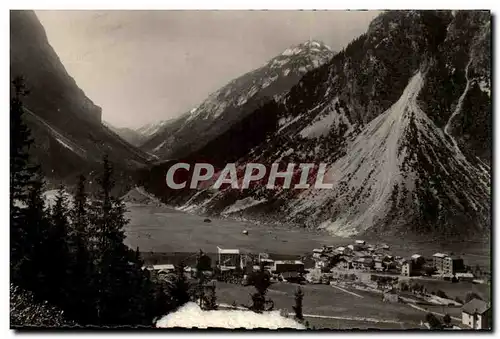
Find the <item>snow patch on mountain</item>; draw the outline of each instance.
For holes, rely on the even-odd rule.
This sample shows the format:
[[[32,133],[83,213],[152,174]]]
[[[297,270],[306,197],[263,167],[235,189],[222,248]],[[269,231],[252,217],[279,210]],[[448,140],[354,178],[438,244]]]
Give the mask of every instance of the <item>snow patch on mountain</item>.
[[[166,140],[162,142],[161,142],[159,145],[152,150],[155,152],[159,150],[166,144]]]
[[[291,56],[299,54],[303,51],[301,47],[297,46],[295,47],[286,49],[282,54],[284,56]]]
[[[444,132],[448,135],[453,142],[453,144],[457,153],[461,154],[461,152],[459,147],[454,137],[453,136],[450,132],[451,127],[452,123],[455,118],[461,111],[463,103],[463,101],[470,87],[470,81],[468,73],[469,69],[470,66],[472,62],[472,58],[470,58],[466,66],[465,71],[466,82],[466,86],[462,94],[459,99],[455,109],[444,128]]]
[[[164,126],[169,123],[169,120],[162,120],[162,121],[155,123],[148,124],[138,129],[137,130],[138,133],[147,137],[151,136],[158,132]]]
[[[279,75],[277,75],[264,79],[262,86],[262,88],[266,88],[270,85],[275,81],[277,80],[278,76]]]
[[[299,132],[300,136],[304,138],[318,138],[326,135],[329,133],[333,126],[338,127],[341,122],[349,126],[351,125],[349,121],[345,115],[337,113],[337,111],[333,109],[333,104],[324,109],[325,114],[323,113],[319,114],[311,123]],[[332,102],[334,103],[339,102],[337,98]]]
[[[291,61],[291,59],[289,58],[284,58],[280,59],[274,59],[271,63],[271,68],[280,68]]]
[[[293,118],[289,117],[283,117],[278,120],[278,126],[280,127],[277,132],[278,133],[285,129],[292,124],[303,118],[303,115],[299,115]]]
[[[73,152],[77,153],[76,152],[76,150],[68,144],[62,140],[58,138],[55,139],[60,143],[60,144]]]

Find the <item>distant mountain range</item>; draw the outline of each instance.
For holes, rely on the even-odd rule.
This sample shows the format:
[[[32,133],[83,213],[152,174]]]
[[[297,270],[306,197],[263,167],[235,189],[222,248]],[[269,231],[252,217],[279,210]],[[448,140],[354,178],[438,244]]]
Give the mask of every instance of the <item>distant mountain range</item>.
[[[181,127],[169,125],[163,127],[169,134],[159,134],[150,145],[157,147],[157,154],[173,160],[152,168],[143,175],[144,184],[151,191],[183,209],[197,212],[295,224],[304,227],[323,228],[335,234],[346,236],[364,233],[381,235],[416,236],[432,234],[450,238],[462,238],[473,235],[481,237],[490,235],[491,178],[490,173],[492,132],[491,115],[491,17],[489,11],[388,11],[374,19],[366,32],[324,64],[307,72],[291,90],[262,102],[214,139],[201,132],[205,145],[197,143],[199,132],[194,133],[182,144],[191,146],[181,151],[174,147],[176,132]],[[267,190],[261,186],[246,190],[225,189],[221,191],[203,190],[170,191],[165,187],[164,174],[174,159],[192,162],[204,160],[222,168],[225,163],[236,161],[240,167],[251,162],[266,163],[315,163],[324,162],[332,164],[326,176],[335,184],[332,190]],[[204,126],[205,120],[216,117],[212,110],[197,112],[198,108],[178,125],[188,122],[193,126]],[[209,99],[210,107],[226,107],[223,88]]]
[[[304,74],[330,60],[334,53],[325,44],[315,41],[309,41],[290,48],[274,58],[261,67],[233,80],[217,91],[209,95],[204,102],[178,118],[168,121],[164,121],[143,128],[141,134],[149,134],[148,140],[141,145],[141,149],[157,156],[161,159],[167,159],[186,156],[193,152],[198,150],[214,139],[251,114],[259,107],[270,100],[277,99],[283,96],[293,86],[299,81]]]

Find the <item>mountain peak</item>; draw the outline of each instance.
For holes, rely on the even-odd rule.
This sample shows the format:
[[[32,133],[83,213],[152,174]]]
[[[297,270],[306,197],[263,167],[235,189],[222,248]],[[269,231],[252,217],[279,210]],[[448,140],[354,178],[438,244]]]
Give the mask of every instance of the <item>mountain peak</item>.
[[[308,40],[300,44],[295,45],[286,49],[280,56],[289,56],[314,53],[324,54],[326,53],[331,54],[333,53],[330,47],[320,41],[314,40]]]

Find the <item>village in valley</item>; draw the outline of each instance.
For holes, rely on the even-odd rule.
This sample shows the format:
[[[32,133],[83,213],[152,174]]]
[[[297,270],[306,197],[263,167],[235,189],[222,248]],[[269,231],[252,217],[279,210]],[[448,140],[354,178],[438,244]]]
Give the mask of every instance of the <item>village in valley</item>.
[[[356,240],[342,246],[328,246],[312,249],[312,252],[294,259],[282,260],[282,256],[265,253],[253,254],[235,249],[217,247],[216,252],[208,255],[201,251],[184,262],[194,262],[184,267],[185,274],[192,278],[199,276],[196,271],[201,269],[210,282],[207,286],[215,291],[217,283],[226,286],[251,285],[248,279],[252,273],[260,271],[268,272],[271,282],[278,285],[293,284],[305,287],[309,285],[328,285],[333,289],[360,298],[359,293],[378,296],[382,303],[404,305],[423,312],[419,328],[466,329],[491,329],[491,302],[476,292],[490,290],[491,273],[482,271],[479,267],[471,268],[460,256],[438,252],[428,258],[416,253],[408,257],[393,255],[388,244],[370,244],[363,240]],[[159,278],[168,280],[176,272],[177,266],[173,264],[150,265],[144,267],[156,273]],[[200,266],[200,257],[205,257],[205,263]],[[307,304],[307,290],[305,296]]]

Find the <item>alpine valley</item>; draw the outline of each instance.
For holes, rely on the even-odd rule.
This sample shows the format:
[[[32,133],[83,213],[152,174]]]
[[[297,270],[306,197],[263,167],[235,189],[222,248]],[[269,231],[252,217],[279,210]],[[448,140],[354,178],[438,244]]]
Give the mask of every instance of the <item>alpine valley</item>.
[[[26,99],[26,121],[35,140],[32,155],[40,163],[49,182],[71,183],[84,170],[91,178],[106,153],[119,172],[118,184],[125,190],[139,185],[166,203],[184,211],[271,223],[276,222],[308,228],[321,228],[341,237],[362,234],[407,236],[422,235],[460,239],[470,236],[489,238],[491,225],[492,108],[491,101],[491,16],[489,11],[391,11],[382,13],[372,21],[366,33],[355,39],[339,52],[334,52],[322,42],[312,40],[291,47],[262,66],[231,81],[196,107],[174,119],[159,121],[136,130],[115,128],[101,121],[101,109],[88,98],[68,74],[47,40],[44,29],[32,11],[11,11],[11,77],[23,75],[31,92]],[[245,190],[227,188],[172,191],[167,188],[165,178],[168,168],[178,161],[212,163],[219,172],[227,163],[235,162],[241,171],[248,163],[279,164],[300,163],[329,163],[326,179],[333,184],[333,189],[270,189],[257,185]]]
[[[490,88],[491,17],[488,11],[390,11],[380,15],[372,21],[367,31],[338,53],[332,55],[321,43],[313,42],[287,50],[262,68],[237,79],[210,96],[203,104],[176,120],[165,124],[141,147],[165,160],[142,173],[140,184],[167,202],[187,211],[270,222],[277,221],[309,228],[322,228],[341,236],[367,234],[408,236],[426,234],[452,239],[469,236],[488,237],[490,228],[492,119]],[[171,164],[181,160],[187,162],[209,162],[221,170],[227,162],[236,162],[240,168],[251,162],[268,164],[280,162],[285,170],[287,163],[331,163],[326,176],[334,185],[332,190],[268,190],[257,185],[251,189],[195,190],[169,191],[165,184],[165,172]],[[300,77],[305,56],[313,54],[312,62],[304,76],[288,91],[280,83],[288,73],[295,72],[294,80]]]

